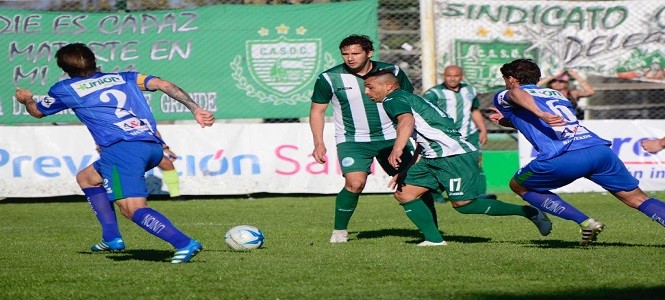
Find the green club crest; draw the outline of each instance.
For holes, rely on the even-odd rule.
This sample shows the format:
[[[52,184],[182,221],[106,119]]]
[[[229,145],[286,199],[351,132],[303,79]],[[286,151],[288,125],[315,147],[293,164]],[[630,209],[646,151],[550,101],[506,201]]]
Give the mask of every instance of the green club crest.
[[[480,93],[505,87],[502,79],[499,71],[502,65],[519,58],[530,58],[538,62],[539,54],[537,49],[530,47],[532,44],[528,42],[507,42],[498,40],[490,41],[479,41],[457,40],[454,42],[455,48],[455,55],[454,60],[465,70],[465,74],[470,78],[475,78],[473,83]]]
[[[297,92],[311,83],[312,79],[317,75],[316,71],[320,69],[319,64],[322,52],[320,39],[288,39],[281,35],[279,38],[272,40],[252,40],[246,41],[246,52],[247,66],[252,78],[261,87],[267,91],[283,97]]]

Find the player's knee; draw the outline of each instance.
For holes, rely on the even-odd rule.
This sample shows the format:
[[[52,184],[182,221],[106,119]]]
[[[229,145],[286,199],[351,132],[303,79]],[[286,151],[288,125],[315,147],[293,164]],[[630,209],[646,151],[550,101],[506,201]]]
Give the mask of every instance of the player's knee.
[[[87,188],[97,186],[88,174],[83,172],[81,172],[76,174],[76,181],[80,188]]]
[[[345,184],[345,189],[353,193],[361,193],[363,190],[365,186],[365,182],[363,181],[350,181]]]
[[[415,199],[411,198],[403,193],[399,191],[398,191],[394,193],[394,198],[400,203],[404,203],[410,201]]]
[[[510,189],[516,194],[520,196],[523,196],[527,191],[527,189],[522,186],[513,179],[512,178],[509,184]]]

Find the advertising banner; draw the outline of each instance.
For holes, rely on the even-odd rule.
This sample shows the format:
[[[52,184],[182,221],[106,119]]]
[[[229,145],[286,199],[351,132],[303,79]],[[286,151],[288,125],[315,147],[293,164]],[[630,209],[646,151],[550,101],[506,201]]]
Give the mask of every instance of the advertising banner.
[[[80,42],[89,45],[96,54],[98,66],[105,72],[134,71],[157,76],[175,83],[183,88],[204,108],[214,113],[218,119],[243,118],[295,118],[307,116],[313,85],[319,73],[342,62],[338,47],[340,40],[351,34],[366,34],[378,43],[377,0],[301,5],[220,5],[181,10],[101,13],[0,10],[0,60],[3,66],[0,78],[0,124],[12,124],[42,122],[78,122],[69,110],[43,120],[32,119],[13,97],[16,86],[32,90],[40,99],[45,96],[50,86],[67,76],[57,67],[54,55],[60,47],[69,43]],[[183,105],[161,93],[147,93],[149,103],[158,121],[188,119],[192,115]]]
[[[467,79],[481,92],[493,91],[504,86],[499,69],[504,64],[519,58],[531,58],[539,64],[543,74],[556,74],[565,68],[573,68],[584,73],[602,76],[665,83],[665,45],[663,41],[665,26],[665,2],[644,0],[632,1],[535,1],[513,0],[435,0],[435,28],[438,75],[445,65],[457,64],[463,67]]]
[[[640,187],[646,191],[662,191],[665,187],[665,151],[653,155],[644,151],[639,142],[644,139],[661,138],[665,136],[665,121],[659,120],[588,120],[580,123],[603,138],[612,142],[611,148],[620,158],[634,177],[640,180]],[[563,192],[578,192],[605,191],[600,187],[586,179],[580,179],[556,191]],[[520,133],[519,138],[519,149],[520,165],[523,166],[536,157],[536,152],[527,140]]]
[[[202,129],[198,124],[174,125],[158,125],[161,135],[178,157],[174,164],[179,174],[181,195],[239,195],[257,193],[299,193],[336,194],[345,184],[338,164],[334,136],[334,127],[332,123],[326,124],[324,133],[328,159],[325,164],[318,164],[311,156],[313,145],[309,125],[304,123],[258,124],[229,124],[217,123],[213,127]],[[32,126],[14,127],[0,126],[0,197],[45,197],[82,194],[76,183],[75,174],[98,158],[93,140],[84,126]],[[392,192],[387,187],[390,177],[375,163],[364,191],[370,193]],[[151,194],[166,194],[167,189],[163,183],[159,169],[153,169],[146,174],[146,180]]]

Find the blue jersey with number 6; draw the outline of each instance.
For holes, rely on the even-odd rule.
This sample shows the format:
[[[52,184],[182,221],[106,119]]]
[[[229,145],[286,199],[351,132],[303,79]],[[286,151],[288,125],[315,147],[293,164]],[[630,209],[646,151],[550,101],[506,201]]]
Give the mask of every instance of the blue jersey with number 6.
[[[141,90],[148,90],[146,85],[152,77],[135,72],[105,73],[98,72],[92,76],[84,78],[78,77],[63,80],[55,84],[48,92],[49,96],[37,104],[38,109],[45,115],[51,115],[66,109],[72,109],[76,115],[87,127],[97,145],[105,147],[120,141],[142,141],[162,143],[161,139],[155,136],[156,128],[156,122]]]
[[[599,137],[584,126],[580,125],[575,115],[575,110],[569,100],[558,91],[547,88],[541,88],[535,85],[524,85],[519,88],[530,94],[540,109],[544,112],[548,112],[563,117],[568,123],[563,126],[550,126],[528,110],[514,104],[507,98],[507,89],[496,94],[493,101],[496,108],[519,130],[538,152],[536,159],[542,160],[558,156],[568,151],[587,148],[598,145],[610,145],[610,142]]]

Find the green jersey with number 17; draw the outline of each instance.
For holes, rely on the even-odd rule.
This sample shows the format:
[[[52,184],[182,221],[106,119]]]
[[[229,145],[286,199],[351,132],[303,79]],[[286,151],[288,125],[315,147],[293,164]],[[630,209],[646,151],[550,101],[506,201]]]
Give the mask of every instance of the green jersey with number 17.
[[[315,103],[326,104],[332,104],[335,129],[335,138],[337,144],[344,142],[366,142],[392,140],[396,138],[396,131],[393,123],[387,115],[381,104],[374,103],[364,92],[364,80],[356,74],[349,71],[343,63],[320,74],[316,82],[311,100]],[[394,73],[400,81],[401,88],[408,91],[413,91],[413,88],[405,73],[398,66],[381,62],[372,61],[373,66],[372,71],[388,68],[394,69]]]

